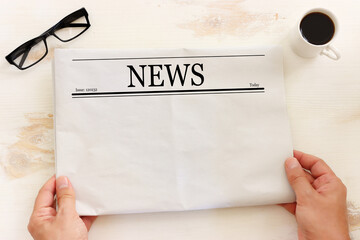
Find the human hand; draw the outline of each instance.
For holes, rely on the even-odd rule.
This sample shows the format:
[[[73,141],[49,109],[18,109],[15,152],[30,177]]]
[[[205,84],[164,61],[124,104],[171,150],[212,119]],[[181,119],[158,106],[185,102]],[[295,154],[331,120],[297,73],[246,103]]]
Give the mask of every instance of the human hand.
[[[36,199],[33,212],[28,225],[28,229],[30,233],[35,240],[84,240],[88,239],[88,232],[92,224],[95,220],[97,216],[88,216],[80,217],[76,211],[75,206],[75,192],[68,178],[62,176],[57,179],[54,176],[48,180],[40,190]],[[56,213],[56,203],[54,198],[55,192],[58,204],[58,210]]]
[[[288,180],[296,195],[296,203],[280,204],[290,212],[295,215],[298,226],[298,234],[299,240],[320,240],[324,239],[329,240],[349,240],[346,199],[346,187],[323,160],[314,156],[294,150],[294,158],[288,158],[285,163],[285,168]],[[309,172],[303,170],[305,169]]]

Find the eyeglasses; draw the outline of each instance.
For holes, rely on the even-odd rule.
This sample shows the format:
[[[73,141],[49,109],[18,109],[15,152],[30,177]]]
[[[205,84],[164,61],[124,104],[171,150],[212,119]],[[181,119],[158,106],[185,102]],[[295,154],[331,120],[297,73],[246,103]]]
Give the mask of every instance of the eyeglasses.
[[[34,65],[42,60],[46,56],[48,52],[48,48],[46,38],[52,35],[58,39],[63,42],[67,42],[72,40],[76,38],[86,31],[91,25],[89,21],[88,14],[85,8],[82,8],[68,15],[55,25],[39,36],[26,42],[17,48],[8,55],[6,56],[6,60],[11,64],[15,65],[19,70],[24,70]]]

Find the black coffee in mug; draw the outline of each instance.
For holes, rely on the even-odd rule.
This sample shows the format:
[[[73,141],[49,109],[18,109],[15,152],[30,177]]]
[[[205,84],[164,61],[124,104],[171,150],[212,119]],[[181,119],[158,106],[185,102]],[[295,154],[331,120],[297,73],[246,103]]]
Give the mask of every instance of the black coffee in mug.
[[[335,31],[335,25],[331,18],[327,15],[323,13],[319,12],[314,12],[307,14],[302,20],[300,24],[300,30],[303,37],[305,39],[310,43],[316,45],[322,45],[327,43],[333,38]]]

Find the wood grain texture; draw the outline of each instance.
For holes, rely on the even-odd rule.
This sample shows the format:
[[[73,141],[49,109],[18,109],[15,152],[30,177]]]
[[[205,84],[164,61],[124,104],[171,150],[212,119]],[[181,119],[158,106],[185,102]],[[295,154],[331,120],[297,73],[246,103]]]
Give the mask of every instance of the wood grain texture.
[[[54,48],[158,48],[181,47],[227,47],[272,44],[281,44],[284,50],[284,69],[287,104],[295,148],[317,155],[326,160],[348,187],[350,220],[353,239],[360,239],[360,173],[359,153],[360,149],[360,64],[358,44],[360,37],[359,0],[333,0],[301,0],[288,1],[282,0],[265,1],[225,0],[166,0],[100,1],[90,0],[85,2],[36,0],[32,1],[4,0],[0,11],[0,55],[5,56],[19,45],[43,32],[69,13],[84,6],[88,10],[92,26],[84,35],[69,43],[63,43],[53,38],[48,38],[49,54],[40,64],[26,71],[20,71],[11,66],[3,59],[0,64],[0,239],[31,239],[26,227],[38,189],[54,172],[53,139],[53,91],[51,62]],[[255,207],[211,210],[175,213],[138,214],[117,216],[101,216],[95,223],[90,233],[89,239],[188,239],[296,239],[296,223],[293,217],[278,206]],[[333,44],[341,51],[342,57],[337,63],[323,56],[312,59],[301,59],[290,50],[288,34],[304,10],[320,6],[332,10],[339,19],[340,31]]]

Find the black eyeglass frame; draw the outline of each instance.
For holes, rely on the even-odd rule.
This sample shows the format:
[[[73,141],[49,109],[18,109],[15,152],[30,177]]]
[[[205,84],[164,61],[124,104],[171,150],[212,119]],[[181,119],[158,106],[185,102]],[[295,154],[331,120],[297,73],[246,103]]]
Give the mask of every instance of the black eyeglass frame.
[[[82,8],[70,14],[65,17],[52,27],[43,33],[39,36],[32,39],[24,43],[14,50],[4,58],[11,64],[16,66],[19,70],[24,70],[31,67],[41,61],[48,53],[48,48],[46,38],[52,35],[62,42],[68,42],[76,38],[82,34],[91,26],[89,19],[88,14],[85,8]],[[28,54],[33,46],[37,44],[42,41],[43,41],[45,45],[46,51],[44,55],[38,60],[30,65],[26,67],[22,67]],[[69,39],[61,39],[57,34],[56,36],[56,31],[66,27],[85,27],[85,29],[75,36]],[[87,23],[71,23],[74,21],[82,17],[85,17]],[[23,55],[18,65],[15,61],[17,58],[22,55]]]

